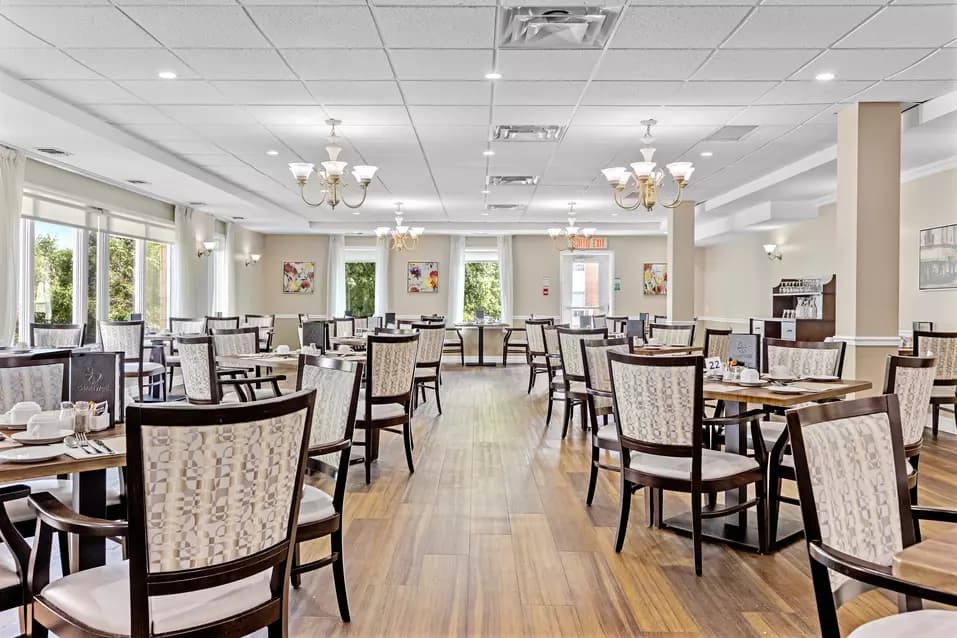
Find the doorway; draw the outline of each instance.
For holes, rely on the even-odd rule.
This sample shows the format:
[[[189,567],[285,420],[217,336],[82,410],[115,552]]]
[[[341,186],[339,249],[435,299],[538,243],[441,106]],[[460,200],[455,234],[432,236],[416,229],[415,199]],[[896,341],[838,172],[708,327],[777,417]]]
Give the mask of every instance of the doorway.
[[[560,273],[561,319],[563,323],[569,323],[573,328],[581,325],[581,316],[604,314],[613,314],[612,281],[614,274],[614,254],[610,251],[563,251],[560,257]]]

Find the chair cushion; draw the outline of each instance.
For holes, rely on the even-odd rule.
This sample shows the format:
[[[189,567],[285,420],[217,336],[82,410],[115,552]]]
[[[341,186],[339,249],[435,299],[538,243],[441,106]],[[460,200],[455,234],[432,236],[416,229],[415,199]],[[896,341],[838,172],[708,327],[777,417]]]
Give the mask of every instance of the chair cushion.
[[[770,452],[772,447],[786,430],[787,426],[786,422],[778,421],[761,421],[760,426],[764,440],[766,449]],[[746,427],[748,447],[753,449],[753,442],[751,432],[750,424],[746,424],[742,427]]]
[[[849,634],[848,638],[897,638],[903,636],[920,636],[920,638],[948,638],[957,635],[957,612],[942,610],[921,610],[889,616],[864,624]]]
[[[128,560],[116,563],[78,572],[54,581],[42,590],[41,597],[71,618],[105,634],[130,635],[130,589]],[[155,633],[171,632],[198,626],[225,618],[250,609],[268,601],[271,597],[269,586],[271,570],[238,581],[204,590],[172,595],[150,597],[151,619]]]
[[[613,445],[616,450],[620,447],[618,436],[617,429],[613,424],[600,427],[597,431],[597,437],[600,441],[609,445]]]
[[[164,372],[165,368],[161,364],[154,362],[143,362],[142,367],[143,376]],[[127,376],[135,376],[139,374],[139,362],[124,363],[124,374]]]
[[[702,480],[715,480],[733,476],[760,467],[757,461],[753,458],[737,454],[706,449],[702,451]],[[631,468],[640,472],[660,477],[690,480],[691,468],[691,458],[670,457],[641,453],[632,453]]]
[[[435,368],[418,368],[415,372],[415,380],[432,380],[436,379],[437,375]]]
[[[20,585],[20,579],[17,572],[16,564],[7,544],[0,544],[0,591],[9,587]]]
[[[400,404],[372,404],[372,421],[381,420],[404,416],[405,412]],[[357,421],[364,421],[365,417],[365,389],[362,389],[359,394],[357,413]]]
[[[326,519],[335,515],[335,511],[333,503],[332,497],[324,491],[310,485],[304,485],[299,515],[298,524],[301,525]]]

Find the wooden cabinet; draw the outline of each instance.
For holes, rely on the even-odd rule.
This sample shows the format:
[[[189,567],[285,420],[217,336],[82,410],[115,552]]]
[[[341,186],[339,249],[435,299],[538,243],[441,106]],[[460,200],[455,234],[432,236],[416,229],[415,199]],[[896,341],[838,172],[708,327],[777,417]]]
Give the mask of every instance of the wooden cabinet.
[[[822,341],[835,334],[836,275],[832,275],[828,280],[807,277],[782,279],[778,285],[772,288],[772,318],[751,318],[751,332],[767,337],[804,341]]]

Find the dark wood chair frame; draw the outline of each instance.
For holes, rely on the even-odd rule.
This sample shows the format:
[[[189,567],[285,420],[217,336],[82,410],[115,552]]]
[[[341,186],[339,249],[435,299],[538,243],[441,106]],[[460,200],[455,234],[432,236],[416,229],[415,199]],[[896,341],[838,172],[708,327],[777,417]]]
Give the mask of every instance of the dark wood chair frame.
[[[205,318],[206,320],[207,332],[211,332],[213,330],[221,330],[238,329],[240,326],[240,316],[206,316]],[[227,321],[234,324],[234,328],[211,328],[209,324],[211,320],[213,321],[220,322]]]
[[[103,343],[102,326],[125,326],[140,325],[140,331],[139,346],[137,350],[139,356],[135,358],[124,356],[124,364],[131,363],[137,364],[137,370],[129,373],[124,372],[124,378],[136,378],[139,398],[140,403],[144,401],[144,385],[152,390],[154,388],[162,388],[162,401],[167,401],[167,369],[164,354],[160,363],[162,371],[151,374],[144,373],[143,368],[147,351],[153,352],[153,345],[145,346],[145,321],[112,321],[100,320],[98,324],[100,344]],[[155,376],[160,378],[154,381]],[[143,379],[147,379],[145,385]]]
[[[952,379],[935,379],[935,386],[952,386],[954,389],[954,395],[938,396],[932,397],[930,402],[932,410],[932,433],[934,437],[938,436],[941,405],[953,405],[957,406],[957,378]],[[921,337],[952,338],[957,340],[957,332],[947,332],[915,331],[913,334],[913,357],[921,356],[920,351],[919,341]]]
[[[190,592],[234,582],[271,569],[271,600],[245,612],[197,627],[163,635],[179,638],[244,635],[266,626],[270,637],[286,636],[288,630],[289,608],[288,587],[296,538],[300,498],[292,498],[286,539],[267,549],[220,565],[152,574],[148,573],[147,536],[141,426],[146,423],[174,427],[192,426],[212,421],[219,425],[263,420],[305,410],[307,422],[299,455],[293,494],[301,494],[316,392],[291,395],[250,405],[180,407],[172,406],[130,406],[127,410],[129,521],[115,521],[93,518],[77,514],[47,493],[31,495],[30,504],[38,513],[37,537],[30,558],[29,591],[33,598],[32,637],[45,638],[50,630],[62,638],[101,637],[100,633],[70,618],[42,598],[42,590],[49,582],[50,541],[53,531],[103,537],[125,537],[129,556],[130,582],[130,636],[143,637],[154,636],[151,625],[149,597]]]
[[[173,326],[175,322],[194,322],[203,321],[203,326],[202,334],[208,334],[206,327],[206,317],[195,318],[177,317],[169,317],[168,322],[168,329],[171,334],[175,334]],[[174,384],[174,372],[175,368],[180,367],[179,361],[173,361],[167,360],[166,364],[168,371],[168,385],[167,392],[171,392]],[[174,341],[170,343],[170,355],[177,355],[176,342]]]
[[[689,347],[694,343],[694,339],[696,324],[691,322],[683,324],[664,324],[652,322],[649,327],[649,336],[654,339],[657,331],[667,332],[684,331],[690,329],[689,340],[687,344],[680,344],[680,345]]]
[[[531,393],[538,375],[543,373],[548,375],[549,367],[547,361],[548,352],[542,351],[533,351],[527,346],[526,354],[529,367],[529,381],[527,394]],[[527,319],[525,323],[526,337],[530,326],[534,329],[539,329],[538,326],[544,327],[552,325],[554,321],[550,318],[545,319]],[[544,330],[542,330],[542,341],[544,344]]]
[[[0,590],[0,611],[19,608],[18,613],[21,632],[26,636],[28,619],[28,610],[31,600],[27,592],[26,581],[29,566],[30,546],[25,540],[21,530],[12,523],[6,511],[5,502],[29,497],[31,493],[30,487],[26,485],[7,485],[0,488],[0,538],[6,544],[13,558],[14,566],[20,581],[19,585],[12,585]],[[66,543],[61,540],[60,547],[61,551],[65,548]],[[61,533],[60,538],[65,539],[66,535]]]
[[[355,317],[335,317],[332,319],[333,331],[333,337],[346,336],[355,336]],[[339,335],[339,327],[340,323],[350,325],[350,335]]]
[[[608,337],[607,329],[603,326],[599,328],[584,329],[562,328],[557,328],[558,336],[560,359],[563,373],[562,378],[564,398],[564,405],[563,424],[561,438],[565,439],[570,424],[573,419],[572,414],[575,407],[580,407],[582,429],[588,429],[588,423],[587,392],[580,392],[571,390],[571,382],[575,381],[585,383],[586,379],[584,374],[578,375],[570,374],[566,367],[566,354],[562,345],[561,335],[570,334],[581,337],[596,336],[605,341]],[[582,352],[580,346],[574,354],[580,356]]]
[[[802,431],[804,427],[822,422],[886,412],[890,422],[901,528],[902,547],[909,547],[917,541],[916,526],[920,520],[957,523],[957,511],[911,505],[905,464],[906,460],[902,437],[898,398],[894,395],[884,395],[848,401],[828,403],[789,412],[787,416],[791,442],[797,474],[797,482],[812,578],[822,638],[841,638],[837,614],[837,605],[830,587],[829,569],[871,586],[895,592],[904,595],[906,610],[920,609],[922,599],[953,606],[957,604],[957,594],[929,587],[894,576],[890,567],[873,563],[840,551],[823,543],[814,494],[807,468],[807,458]]]
[[[432,374],[428,373],[416,376],[414,380],[413,411],[418,408],[419,396],[421,392],[422,402],[427,402],[426,390],[432,390],[435,396],[438,414],[442,414],[440,391],[441,379],[441,354],[437,362],[422,362],[417,359],[416,370],[433,370]],[[417,331],[440,330],[444,333],[446,329],[444,323],[423,321],[425,322],[411,324],[412,329]]]
[[[934,321],[912,321],[912,332],[916,332],[920,331],[925,332],[934,332]]]
[[[615,551],[621,552],[627,529],[632,494],[643,486],[651,490],[650,502],[654,520],[660,528],[662,524],[662,490],[690,493],[692,513],[692,536],[695,574],[702,575],[701,535],[701,522],[703,518],[717,518],[740,512],[752,507],[756,507],[759,530],[759,553],[766,553],[767,525],[767,513],[765,505],[765,488],[766,453],[756,455],[757,468],[719,479],[706,481],[701,477],[704,426],[719,420],[705,420],[703,394],[703,357],[699,355],[662,357],[631,355],[609,352],[608,356],[613,392],[614,417],[621,444],[621,504]],[[694,380],[692,445],[688,446],[642,442],[624,435],[621,429],[620,413],[612,365],[612,361],[650,366],[694,367]],[[672,457],[691,458],[691,479],[677,479],[642,473],[630,467],[632,452]],[[702,497],[705,493],[723,491],[744,487],[755,483],[757,497],[722,509],[702,509]],[[761,446],[759,419],[754,415],[720,419],[724,424],[749,422],[757,446]]]
[[[605,315],[605,325],[609,330],[609,334],[616,333],[625,333],[627,322],[629,317],[626,315]],[[611,323],[611,327],[607,326],[610,321]]]
[[[332,565],[337,599],[341,619],[345,622],[351,621],[348,603],[348,596],[345,580],[343,557],[342,515],[358,402],[363,376],[364,363],[330,359],[314,355],[300,355],[298,366],[296,392],[302,391],[303,370],[306,365],[338,370],[354,374],[353,389],[349,399],[350,404],[344,437],[340,440],[308,448],[307,470],[326,472],[335,476],[336,481],[333,496],[334,515],[325,519],[298,525],[291,575],[291,582],[294,588],[300,588],[302,574]],[[300,543],[321,538],[330,536],[331,549],[330,554],[304,564],[300,562]],[[333,469],[313,457],[340,451],[339,466]]]
[[[261,332],[265,331],[265,337],[261,336],[260,349],[265,352],[268,352],[272,350],[272,343],[274,335],[275,323],[276,318],[274,314],[247,314],[249,313],[243,315],[243,323],[248,324],[250,318],[259,319],[271,319],[272,322],[269,327],[257,326]]]
[[[446,327],[446,337],[449,337],[450,332],[455,334],[457,338],[457,342],[454,340],[445,339],[443,345],[443,354],[453,354],[458,353],[460,357],[460,363],[464,368],[465,364],[464,353],[464,337],[462,332],[460,329],[453,327]]]
[[[510,327],[506,329],[503,340],[502,363],[503,367],[507,367],[508,354],[523,354],[527,362],[528,358],[528,347],[526,331],[525,327],[519,328]],[[511,339],[515,333],[523,333],[522,336],[526,336],[526,340],[512,342]]]
[[[365,438],[362,442],[356,441],[354,445],[365,447],[364,464],[366,485],[371,483],[371,469],[372,457],[378,454],[379,432],[385,430],[403,436],[407,465],[410,473],[414,473],[414,466],[412,454],[411,408],[414,381],[414,372],[408,390],[400,394],[381,397],[372,397],[373,380],[375,372],[372,365],[374,348],[379,344],[407,343],[413,341],[417,341],[419,337],[417,333],[410,334],[406,331],[402,331],[398,334],[389,334],[384,331],[393,329],[378,329],[378,334],[367,336],[365,376],[366,374],[366,392],[363,408],[356,418],[356,429],[365,431]],[[377,404],[397,404],[402,407],[404,415],[379,419],[372,418],[372,406]]]
[[[241,402],[247,402],[255,399],[255,394],[252,390],[252,385],[264,382],[270,382],[276,384],[274,388],[277,397],[281,395],[278,389],[278,381],[286,379],[284,375],[277,375],[265,377],[249,377],[244,374],[238,374],[235,369],[219,369],[216,364],[212,335],[194,335],[177,338],[179,342],[187,344],[206,343],[210,365],[210,379],[211,399],[202,399],[186,396],[187,402],[193,405],[219,405],[222,401],[224,393],[223,386],[232,386]]]
[[[74,324],[48,323],[44,323],[30,322],[30,347],[40,347],[36,345],[35,332],[36,329],[71,330],[80,330],[80,342],[74,346],[56,346],[59,347],[77,347],[82,346],[85,338],[86,328],[86,323]],[[46,348],[51,346],[42,346]]]
[[[216,370],[222,384],[222,377],[232,377],[238,381],[234,384],[240,402],[255,401],[255,394],[253,386],[260,389],[264,383],[270,384],[275,396],[278,397],[282,395],[278,382],[286,380],[286,376],[281,374],[272,374],[267,367],[267,374],[262,374],[263,366],[256,366],[249,368],[225,367],[216,365]],[[257,352],[259,348],[259,328],[254,326],[234,329],[210,329],[210,338],[219,335],[237,335],[254,333]],[[211,346],[214,352],[214,364],[215,362],[215,351],[214,340],[211,339]],[[248,376],[251,369],[255,373],[253,377]],[[241,388],[246,387],[245,393]]]
[[[613,442],[599,439],[598,434],[599,428],[608,424],[608,416],[614,413],[613,406],[598,408],[595,400],[597,396],[611,399],[613,393],[592,387],[592,372],[588,363],[587,349],[593,347],[606,347],[624,345],[631,347],[627,337],[599,340],[584,340],[580,341],[587,397],[587,405],[591,426],[591,463],[588,486],[586,496],[586,504],[591,507],[596,487],[599,469],[616,472],[620,472],[620,466],[603,464],[600,460],[600,450],[604,449],[620,453],[620,446],[617,439]],[[603,418],[603,424],[599,426],[598,417]]]
[[[894,355],[888,355],[885,371],[885,379],[883,389],[883,394],[895,394],[897,370],[902,367],[918,369],[934,367],[936,363],[936,358],[914,356],[910,357]],[[916,505],[918,500],[919,464],[922,441],[904,444],[904,453],[914,470],[912,475],[908,477],[909,488],[911,503]]]
[[[562,370],[560,352],[552,352],[548,351],[548,338],[545,330],[555,330],[559,328],[567,328],[571,326],[567,323],[562,323],[558,324],[553,323],[543,326],[543,336],[545,341],[546,351],[546,362],[549,386],[546,419],[546,428],[550,422],[553,410],[553,406],[556,401],[565,401],[564,386],[565,388],[564,380],[559,378],[559,374]]]

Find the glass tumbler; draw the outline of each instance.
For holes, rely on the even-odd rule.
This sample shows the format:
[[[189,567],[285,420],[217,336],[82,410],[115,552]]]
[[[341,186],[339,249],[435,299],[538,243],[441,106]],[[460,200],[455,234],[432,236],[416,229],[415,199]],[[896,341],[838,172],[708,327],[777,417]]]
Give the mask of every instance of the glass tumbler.
[[[75,422],[74,431],[77,433],[85,433],[89,432],[89,423],[91,414],[89,402],[82,401],[75,404]]]
[[[75,426],[75,411],[74,404],[68,401],[60,402],[59,417],[60,428],[74,430]]]

